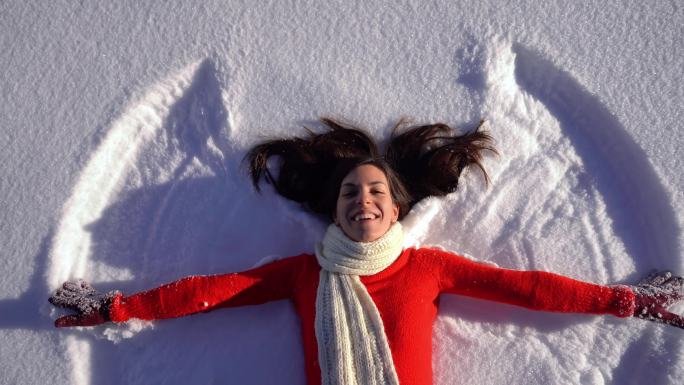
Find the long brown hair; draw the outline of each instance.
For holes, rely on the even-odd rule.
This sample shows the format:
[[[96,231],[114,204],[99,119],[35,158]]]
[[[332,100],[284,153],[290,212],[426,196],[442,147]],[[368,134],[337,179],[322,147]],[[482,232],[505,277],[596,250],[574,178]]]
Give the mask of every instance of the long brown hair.
[[[382,170],[387,177],[394,202],[400,206],[399,219],[403,218],[417,202],[429,196],[442,196],[456,191],[461,174],[466,167],[473,165],[483,173],[486,183],[490,180],[482,163],[484,151],[496,153],[491,135],[481,130],[482,120],[472,131],[457,136],[453,128],[443,123],[409,126],[402,119],[395,125],[391,139],[384,156],[380,155],[377,144],[365,131],[350,124],[329,118],[321,118],[320,122],[327,127],[327,131],[319,133],[305,127],[308,135],[304,138],[274,139],[255,145],[245,156],[253,184],[258,192],[262,177],[275,188],[278,193],[288,199],[299,202],[312,211],[330,218],[335,208],[341,182],[350,171],[362,164],[371,164]],[[270,157],[277,157],[277,177],[273,173],[268,164]]]

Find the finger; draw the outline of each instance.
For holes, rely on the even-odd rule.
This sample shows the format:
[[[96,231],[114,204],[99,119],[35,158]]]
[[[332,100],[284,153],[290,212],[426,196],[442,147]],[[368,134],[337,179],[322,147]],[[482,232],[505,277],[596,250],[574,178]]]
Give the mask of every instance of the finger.
[[[64,316],[57,319],[54,323],[55,327],[60,328],[64,327],[68,327],[81,326],[80,323],[80,316],[78,315],[67,315],[69,316]]]
[[[85,297],[94,293],[94,291],[86,291],[78,289],[76,290],[72,290],[73,286],[69,289],[60,288],[56,290],[53,296],[57,298],[61,298],[66,301],[71,300],[77,299]]]
[[[93,326],[101,324],[106,321],[99,312],[90,312],[92,313],[77,315],[69,315],[58,318],[55,322],[55,327],[59,328],[64,327],[76,327],[80,326],[82,327]]]
[[[655,270],[652,270],[636,284],[640,285],[644,285],[651,284],[654,280],[659,275],[659,271]]]
[[[77,307],[78,300],[80,297],[73,294],[74,293],[65,292],[60,289],[55,292],[55,294],[49,297],[48,301],[55,306],[74,309]]]
[[[82,279],[78,279],[73,281],[66,281],[62,286],[63,290],[80,293],[85,292],[89,292],[94,290],[92,286],[86,281]]]
[[[76,295],[75,292],[71,291],[67,289],[57,289],[54,294],[53,297],[58,298],[66,298],[73,297]]]
[[[70,301],[62,295],[59,294],[61,293],[56,293],[56,294],[50,297],[49,297],[48,301],[55,306],[69,308],[73,308],[71,301]]]
[[[664,283],[661,287],[663,289],[663,293],[666,298],[666,300],[662,303],[667,307],[683,299],[684,297],[684,289],[683,291],[684,278],[680,277],[674,276]]]
[[[661,322],[684,329],[684,317],[681,316],[677,314],[669,312],[670,311],[662,311],[661,314],[662,316],[659,318],[663,321]]]
[[[668,271],[662,271],[654,274],[649,283],[651,285],[656,286],[660,286],[662,285],[668,280],[672,277],[672,272]]]
[[[673,275],[671,271],[661,271],[655,279],[656,285],[661,285],[663,284],[670,279]]]
[[[80,289],[81,285],[80,280],[76,280],[72,281],[67,281],[63,283],[62,287],[64,290],[73,291],[77,291]]]
[[[683,283],[684,283],[684,278],[677,276],[672,276],[671,278],[666,281],[663,285],[667,287],[667,288],[676,292],[677,292],[681,291]]]

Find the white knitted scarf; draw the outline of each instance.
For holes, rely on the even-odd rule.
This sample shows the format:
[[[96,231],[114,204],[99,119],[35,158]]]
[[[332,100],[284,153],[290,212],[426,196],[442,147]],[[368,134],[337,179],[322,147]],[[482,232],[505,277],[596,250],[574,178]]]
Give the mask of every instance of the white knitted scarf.
[[[403,240],[403,231],[400,222],[395,222],[386,233],[376,241],[365,243],[351,241],[336,224],[330,224],[322,242],[316,245],[316,256],[321,268],[319,284],[317,295],[315,327],[323,385],[365,385],[398,384],[398,379],[385,333],[383,323],[378,310],[359,276],[376,274],[391,265],[401,255]]]

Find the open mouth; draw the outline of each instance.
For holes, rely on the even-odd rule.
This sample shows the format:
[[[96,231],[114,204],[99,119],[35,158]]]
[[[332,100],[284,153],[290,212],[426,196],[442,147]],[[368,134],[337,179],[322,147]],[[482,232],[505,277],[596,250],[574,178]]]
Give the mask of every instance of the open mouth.
[[[369,213],[362,213],[354,215],[351,219],[352,221],[357,222],[363,222],[372,220],[376,219],[380,216],[375,214]]]

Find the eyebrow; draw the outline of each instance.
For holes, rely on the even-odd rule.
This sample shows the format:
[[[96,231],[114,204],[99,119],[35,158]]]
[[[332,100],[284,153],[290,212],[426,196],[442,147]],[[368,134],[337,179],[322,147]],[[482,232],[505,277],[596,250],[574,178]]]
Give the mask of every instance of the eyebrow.
[[[350,182],[345,182],[347,183],[343,183],[341,187],[355,187],[358,185]],[[367,184],[372,185],[378,185],[378,184],[382,185],[386,185],[387,184],[381,181],[373,181]]]

